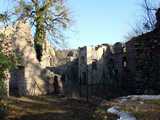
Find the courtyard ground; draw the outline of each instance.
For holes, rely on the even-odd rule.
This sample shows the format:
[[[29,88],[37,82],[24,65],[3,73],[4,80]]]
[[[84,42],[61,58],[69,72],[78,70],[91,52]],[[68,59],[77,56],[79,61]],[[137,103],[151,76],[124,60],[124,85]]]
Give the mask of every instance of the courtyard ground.
[[[65,97],[51,96],[35,96],[33,97],[10,97],[6,100],[4,102],[8,107],[8,112],[5,119],[3,120],[117,120],[119,116],[109,113],[107,113],[107,110],[112,107],[115,107],[122,111],[126,112],[130,112],[136,119],[137,120],[160,120],[160,99],[143,99],[136,97],[138,98],[118,98],[107,101],[106,100],[102,101],[97,104],[92,98],[92,102],[87,102],[84,100],[73,99],[69,99]]]
[[[106,113],[97,107],[97,105],[87,102],[83,100],[68,99],[64,97],[46,96],[39,96],[37,97],[18,97],[20,98],[12,97],[8,98],[5,102],[8,106],[8,113],[5,119],[6,120],[101,120],[103,119],[102,116],[105,117],[107,116],[109,118],[106,120],[115,120],[116,118],[116,116],[111,114]]]

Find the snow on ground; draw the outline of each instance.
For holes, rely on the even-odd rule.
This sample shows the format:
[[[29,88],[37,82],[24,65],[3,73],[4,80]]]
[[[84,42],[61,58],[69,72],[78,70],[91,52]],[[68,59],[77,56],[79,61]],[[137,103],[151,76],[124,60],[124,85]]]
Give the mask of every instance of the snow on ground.
[[[136,119],[131,113],[122,111],[121,111],[118,109],[120,108],[115,106],[110,108],[106,111],[109,113],[115,114],[119,116],[121,118],[116,119],[119,120],[136,120]]]
[[[130,100],[133,101],[140,101],[141,104],[143,104],[143,100],[160,100],[160,95],[128,95],[130,96],[126,96],[118,98],[118,100],[120,103],[124,103],[130,101]],[[114,106],[110,108],[106,111],[109,113],[115,114],[119,116],[119,119],[116,120],[136,120],[136,119],[131,113],[122,111],[120,109],[118,106]]]
[[[123,101],[127,101],[128,99],[133,100],[159,100],[160,99],[160,95],[131,95],[122,97],[119,98]]]

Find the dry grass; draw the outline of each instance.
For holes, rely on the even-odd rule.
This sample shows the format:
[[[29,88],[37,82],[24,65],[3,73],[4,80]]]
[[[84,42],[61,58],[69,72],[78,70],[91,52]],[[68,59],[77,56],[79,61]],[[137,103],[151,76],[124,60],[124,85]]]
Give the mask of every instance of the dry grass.
[[[63,98],[54,97],[50,96],[42,96],[40,97],[23,97],[19,98],[11,97],[5,102],[9,105],[9,112],[6,118],[8,120],[65,120],[89,120],[91,116],[90,114],[91,114],[96,106],[92,106],[92,105],[82,101],[74,100],[70,100]]]
[[[63,98],[52,96],[39,96],[37,97],[22,97],[18,98],[14,97],[11,97],[5,101],[8,106],[9,110],[8,115],[7,115],[5,120],[116,120],[117,117],[116,116],[111,114],[107,114],[105,109],[99,108],[95,105],[82,100],[76,100]]]
[[[40,96],[38,97],[24,97],[18,98],[12,97],[5,101],[9,106],[9,113],[6,118],[6,120],[115,120],[118,118],[115,115],[106,113],[107,108],[113,106],[120,106],[120,108],[124,111],[131,112],[137,119],[138,120],[160,120],[160,100],[144,100],[146,101],[138,100],[134,100],[136,101],[129,100],[125,102],[119,102],[119,100],[114,100],[108,101],[106,102],[106,106],[102,107],[98,107],[93,104],[85,102],[87,101],[68,99],[50,96]]]
[[[117,120],[118,116],[113,114],[112,114],[105,112],[107,111],[106,107],[97,107],[96,110],[95,110],[93,115],[92,116],[92,120]]]

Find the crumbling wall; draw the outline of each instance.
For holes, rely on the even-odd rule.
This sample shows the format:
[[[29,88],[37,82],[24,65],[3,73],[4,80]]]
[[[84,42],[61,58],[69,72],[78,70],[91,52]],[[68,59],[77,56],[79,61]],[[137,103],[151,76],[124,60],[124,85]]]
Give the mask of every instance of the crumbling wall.
[[[90,94],[100,92],[99,89],[102,89],[102,91],[109,90],[106,92],[110,93],[110,89],[105,89],[108,87],[114,90],[118,88],[125,92],[129,94],[149,94],[154,93],[156,94],[160,92],[160,76],[159,78],[160,70],[160,32],[160,14],[159,9],[156,14],[157,22],[155,29],[152,31],[133,38],[124,44],[119,42],[114,44],[113,46],[105,44],[100,45],[93,47],[86,47],[79,48],[78,52],[78,56],[74,57],[72,52],[68,52],[69,56],[65,56],[65,60],[62,58],[61,62],[57,60],[57,65],[53,62],[56,55],[54,50],[51,45],[47,41],[43,47],[44,51],[43,52],[42,60],[40,63],[36,58],[36,53],[34,49],[34,43],[30,27],[26,24],[22,22],[17,23],[17,27],[8,27],[5,32],[6,36],[6,40],[8,40],[10,45],[14,48],[16,52],[20,57],[20,61],[19,68],[23,68],[22,74],[24,70],[24,81],[23,79],[18,82],[20,90],[19,91],[21,95],[37,95],[46,93],[46,82],[42,79],[43,73],[43,69],[47,67],[54,66],[56,71],[61,72],[57,74],[64,77],[64,81],[60,80],[60,84],[61,88],[65,88],[71,93],[72,89],[74,91],[74,87],[83,90],[79,93],[84,92]],[[53,85],[53,79],[48,83]],[[54,91],[49,89],[49,92]],[[91,86],[90,88],[87,86]],[[77,92],[76,88],[75,91]]]
[[[36,53],[34,47],[34,43],[33,38],[31,34],[31,29],[29,25],[26,24],[28,23],[19,22],[15,29],[16,29],[13,38],[14,46],[17,51],[15,51],[21,55],[22,62],[21,65],[25,67],[24,79],[26,84],[26,88],[25,93],[22,94],[25,95],[27,94],[30,95],[36,95],[45,94],[45,82],[42,78],[42,76],[41,74],[43,69],[42,68],[39,62],[36,58]]]
[[[18,85],[18,88],[17,93],[19,93],[19,95],[36,95],[45,94],[45,82],[42,78],[42,73],[41,75],[42,69],[42,68],[40,64],[36,58],[36,53],[34,49],[34,43],[33,38],[31,33],[31,29],[29,25],[28,24],[23,22],[24,21],[18,21],[15,26],[11,27],[11,26],[6,28],[3,32],[5,33],[5,40],[11,42],[11,47],[14,51],[15,50],[16,55],[18,58],[19,63],[16,65],[18,65],[16,69],[17,69],[20,67],[24,67],[23,71],[22,69],[23,76],[24,74],[24,79],[20,79],[23,78],[17,74],[13,74],[16,72],[11,72],[11,76],[10,85],[14,85],[16,85],[11,83],[14,81],[18,81],[13,83],[19,84]],[[20,69],[19,69],[20,71],[22,70]],[[13,76],[17,75],[16,76],[16,77]],[[11,86],[9,87],[12,88]]]
[[[128,73],[132,76],[132,80],[134,81],[130,87],[134,88],[134,89],[133,93],[140,94],[158,94],[160,91],[159,87],[158,87],[160,84],[160,76],[159,78],[160,70],[160,54],[159,56],[160,48],[160,31],[159,27],[160,19],[160,9],[158,9],[156,15],[157,22],[153,31],[140,35],[131,39],[130,41],[126,42],[127,56],[127,65]],[[129,87],[129,83],[128,85],[128,89],[132,89],[130,88]]]
[[[117,88],[117,87],[120,82],[121,78],[122,68],[123,48],[117,44],[115,46],[111,46],[107,44],[103,44],[93,47],[85,47],[79,48],[79,72],[80,90],[81,94],[85,96],[89,96],[96,95],[101,96],[102,94],[104,95],[109,88]]]
[[[75,97],[79,97],[78,91],[79,89],[78,90],[79,85],[78,78],[78,62],[77,57],[78,55],[77,50],[57,50],[56,53],[56,57],[55,66],[52,66],[48,67],[49,70],[55,73],[60,76],[61,76],[60,80],[59,81],[59,86],[63,86],[61,87],[60,87],[62,92],[59,92],[66,95],[64,96],[75,98]]]
[[[124,53],[123,48],[123,44],[119,42],[118,42],[114,44],[113,47],[113,54],[114,68],[114,80],[116,84],[115,88],[116,87],[119,87],[122,83],[121,84],[122,80],[121,82],[123,71],[124,66],[123,61]]]
[[[158,10],[156,14],[157,16],[157,22],[155,30],[152,31],[133,38],[127,42],[123,44],[119,42],[114,44],[113,46],[107,46],[99,45],[95,47],[83,47],[79,49],[79,75],[80,85],[84,85],[83,84],[88,86],[96,84],[104,83],[105,87],[109,86],[114,90],[118,88],[119,89],[125,94],[156,94],[160,92],[160,90],[158,86],[160,85],[160,76],[159,78],[160,70],[160,40],[159,19],[158,15],[160,10]],[[98,91],[99,88],[93,87],[94,90]],[[87,88],[86,92],[88,92],[90,88]],[[120,90],[119,93],[120,95]]]

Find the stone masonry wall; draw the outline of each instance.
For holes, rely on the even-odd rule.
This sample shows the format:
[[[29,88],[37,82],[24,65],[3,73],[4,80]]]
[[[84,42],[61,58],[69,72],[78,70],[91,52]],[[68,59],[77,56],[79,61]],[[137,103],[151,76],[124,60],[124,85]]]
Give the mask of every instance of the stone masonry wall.
[[[160,40],[160,34],[158,25],[158,18],[155,30],[152,31],[133,38],[124,44],[120,43],[121,42],[116,43],[112,46],[109,46],[99,45],[95,47],[83,47],[79,49],[79,79],[81,83],[79,83],[83,86],[87,86],[89,87],[95,85],[93,84],[100,85],[102,82],[106,89],[107,88],[112,88],[108,92],[113,90],[113,91],[117,89],[122,91],[122,94],[158,94],[160,91],[159,87],[160,83],[160,76],[159,78],[160,70],[160,54],[159,56],[160,48],[160,43],[159,38]],[[101,88],[92,87],[97,91]],[[89,88],[86,89],[90,90]],[[116,91],[119,92],[121,91]]]
[[[6,38],[5,39],[6,41],[10,41],[12,44],[12,49],[15,50],[17,56],[20,58],[18,67],[19,66],[23,66],[24,67],[23,71],[22,69],[18,72],[11,72],[14,74],[10,76],[13,76],[10,81],[10,85],[15,85],[17,89],[17,91],[16,92],[20,94],[18,95],[36,95],[45,94],[45,83],[41,76],[42,76],[41,73],[43,69],[42,68],[40,64],[36,58],[36,54],[34,49],[34,45],[33,38],[31,33],[31,29],[27,23],[23,23],[21,20],[20,22],[16,22],[18,23],[13,27],[9,27],[5,29],[5,34]],[[18,85],[12,84],[13,81],[17,81],[13,83],[15,83]],[[10,88],[15,88],[11,86],[10,86]],[[20,73],[22,74],[19,74]],[[22,76],[24,77],[21,77]]]

